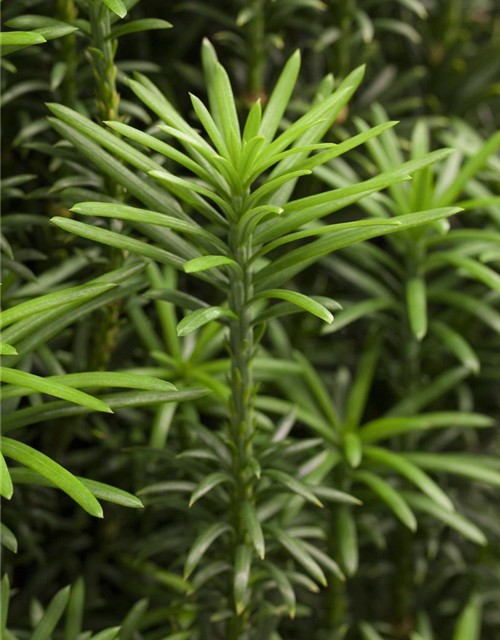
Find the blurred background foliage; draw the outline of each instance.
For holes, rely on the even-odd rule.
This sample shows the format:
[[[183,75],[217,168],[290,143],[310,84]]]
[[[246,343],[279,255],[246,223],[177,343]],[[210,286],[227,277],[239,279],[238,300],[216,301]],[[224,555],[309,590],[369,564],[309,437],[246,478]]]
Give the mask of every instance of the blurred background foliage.
[[[401,122],[369,143],[314,170],[310,180],[296,185],[295,198],[354,184],[446,146],[456,152],[413,174],[413,180],[355,202],[334,219],[343,222],[359,215],[397,215],[445,205],[465,209],[454,218],[339,250],[294,278],[297,289],[337,299],[343,306],[326,329],[306,313],[276,319],[270,326],[253,367],[260,386],[256,407],[263,430],[258,447],[263,456],[280,456],[283,471],[320,488],[316,495],[330,503],[320,512],[296,495],[281,504],[280,526],[300,532],[324,555],[315,558],[334,579],[320,591],[288,558],[268,575],[255,575],[255,612],[246,638],[337,640],[496,640],[500,633],[500,440],[498,435],[500,362],[500,8],[494,0],[216,0],[210,2],[141,0],[2,0],[2,159],[2,304],[4,309],[83,283],[118,283],[114,288],[82,300],[61,317],[55,308],[4,329],[5,342],[15,341],[18,355],[5,351],[4,365],[45,377],[92,371],[121,371],[173,382],[179,394],[153,388],[98,396],[117,408],[112,416],[49,400],[38,392],[26,398],[7,395],[3,402],[4,430],[79,475],[129,492],[104,507],[105,519],[93,518],[65,495],[19,472],[12,501],[2,503],[2,613],[6,639],[222,640],[229,606],[223,599],[224,556],[192,585],[182,580],[182,563],[201,527],[224,510],[224,489],[187,510],[187,497],[203,477],[215,471],[213,435],[224,413],[226,367],[222,326],[214,322],[181,343],[171,340],[175,306],[191,308],[181,292],[205,300],[209,285],[151,264],[147,267],[115,249],[92,244],[49,223],[52,216],[73,217],[70,208],[79,201],[134,202],[129,192],[95,167],[52,128],[46,103],[61,103],[100,125],[115,119],[153,134],[156,119],[134,96],[128,80],[146,76],[194,123],[189,91],[206,100],[201,51],[208,38],[230,76],[241,116],[259,98],[264,106],[287,59],[300,48],[303,65],[281,129],[308,111],[320,82],[337,86],[359,65],[367,65],[362,84],[326,133],[325,141],[338,143],[390,119]],[[386,455],[397,454],[430,475],[467,520],[439,517],[433,504]],[[408,514],[387,490],[396,489],[418,516],[418,530],[408,527]],[[410,433],[392,432],[391,418],[405,419]],[[324,434],[333,423],[339,436],[331,442]],[[146,508],[132,508],[137,493]],[[120,232],[120,223],[112,220],[107,228]],[[172,292],[162,299],[159,288]]]

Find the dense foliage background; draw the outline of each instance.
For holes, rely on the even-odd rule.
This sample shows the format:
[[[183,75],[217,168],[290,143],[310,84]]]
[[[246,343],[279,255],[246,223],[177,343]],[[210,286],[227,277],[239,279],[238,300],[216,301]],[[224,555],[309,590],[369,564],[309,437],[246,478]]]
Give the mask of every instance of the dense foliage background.
[[[300,640],[494,640],[500,637],[500,440],[498,435],[500,362],[500,8],[494,0],[217,0],[207,2],[141,0],[2,0],[2,230],[2,455],[2,584],[0,634],[8,640],[134,640]],[[281,175],[288,179],[259,193],[254,233],[242,240],[232,216],[245,215],[245,194]],[[139,207],[177,218],[167,224],[136,212]],[[203,254],[220,256],[215,262],[198,262]],[[369,226],[351,224],[365,218],[379,220]]]

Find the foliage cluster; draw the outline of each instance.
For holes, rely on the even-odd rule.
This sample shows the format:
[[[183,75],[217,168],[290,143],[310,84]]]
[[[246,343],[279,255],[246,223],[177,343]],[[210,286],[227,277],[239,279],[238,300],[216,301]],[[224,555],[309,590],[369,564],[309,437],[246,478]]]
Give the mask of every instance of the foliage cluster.
[[[0,341],[2,411],[0,469],[2,567],[0,637],[13,640],[492,640],[500,635],[499,400],[500,325],[500,13],[493,0],[215,0],[211,2],[139,0],[3,0],[0,51],[3,124]]]

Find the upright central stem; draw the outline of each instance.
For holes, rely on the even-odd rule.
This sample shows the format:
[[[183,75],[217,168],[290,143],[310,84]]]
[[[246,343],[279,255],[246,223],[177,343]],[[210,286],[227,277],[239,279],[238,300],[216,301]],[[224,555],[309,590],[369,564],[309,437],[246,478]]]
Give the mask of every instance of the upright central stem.
[[[249,39],[249,90],[252,96],[256,99],[262,96],[263,92],[263,81],[265,58],[265,28],[264,5],[264,0],[251,0],[250,5],[253,15],[248,25]]]
[[[117,67],[115,63],[117,40],[110,37],[112,28],[111,17],[111,12],[102,2],[94,2],[89,13],[91,29],[91,46],[87,52],[92,66],[95,82],[95,97],[100,121],[103,127],[106,120],[119,120],[119,110],[120,96],[117,90],[116,80],[117,76]],[[121,301],[117,301],[108,305],[99,312],[96,317],[96,326],[93,332],[94,337],[89,359],[90,369],[105,370],[115,347],[119,326]],[[111,271],[122,266],[123,262],[123,252],[119,249],[109,247],[106,251],[108,262],[107,270]],[[118,200],[123,200],[123,192],[120,186],[114,180],[104,177],[107,194]]]
[[[93,69],[96,86],[96,100],[100,117],[102,121],[118,119],[118,110],[120,98],[116,86],[117,69],[115,59],[117,40],[110,37],[111,33],[111,13],[104,4],[98,2],[93,5],[90,12],[91,36],[92,49],[89,51]]]
[[[231,413],[231,423],[233,436],[240,446],[244,447],[248,435],[252,427],[253,385],[250,363],[251,363],[253,342],[253,330],[251,324],[250,310],[246,306],[252,296],[251,274],[248,265],[248,246],[244,245],[235,248],[234,254],[241,269],[241,276],[234,276],[231,280],[231,290],[229,298],[231,308],[240,319],[232,323],[230,331],[230,345],[232,352],[231,382],[233,407]]]
[[[250,311],[247,305],[253,294],[251,272],[249,265],[250,243],[238,244],[235,229],[230,241],[233,256],[242,271],[231,276],[231,287],[229,302],[231,309],[240,319],[231,322],[229,341],[231,355],[231,380],[230,421],[231,435],[234,446],[233,457],[233,470],[234,486],[231,497],[231,509],[232,521],[235,533],[233,554],[239,545],[245,543],[246,535],[241,513],[242,504],[246,500],[251,500],[251,474],[248,463],[252,448],[254,389],[251,366],[253,354],[253,331]],[[235,613],[228,623],[228,640],[238,640],[244,631],[245,612]],[[232,596],[232,584],[229,590]]]
[[[68,66],[62,84],[62,100],[65,105],[74,108],[77,102],[78,96],[76,77],[78,65],[77,38],[74,32],[62,37],[60,51],[60,59]],[[57,17],[61,20],[65,22],[71,23],[76,20],[78,13],[77,8],[73,0],[57,0]]]
[[[414,574],[413,575],[414,540],[412,535],[406,527],[399,522],[395,534],[396,538],[394,563],[397,569],[394,575],[394,624],[396,629],[407,630],[412,626],[413,612]],[[403,366],[403,386],[401,396],[403,398],[412,396],[420,390],[421,384],[421,343],[414,335],[408,323],[403,328],[403,342],[405,346]],[[421,242],[412,247],[408,254],[406,273],[406,281],[421,273],[421,266],[424,262],[425,256]],[[411,440],[411,434],[401,437],[399,447],[404,450],[412,447]]]

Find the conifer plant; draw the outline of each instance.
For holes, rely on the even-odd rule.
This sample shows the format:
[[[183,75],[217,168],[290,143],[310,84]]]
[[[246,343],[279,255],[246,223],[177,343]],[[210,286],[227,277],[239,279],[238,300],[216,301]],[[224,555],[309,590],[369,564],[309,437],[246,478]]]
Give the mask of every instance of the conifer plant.
[[[208,41],[204,42],[202,55],[209,107],[194,95],[190,98],[203,133],[186,121],[149,79],[139,73],[129,84],[134,93],[161,120],[155,133],[146,133],[122,122],[108,121],[109,132],[64,105],[50,104],[54,129],[136,200],[138,206],[126,206],[117,201],[77,203],[71,210],[75,215],[96,217],[95,225],[63,217],[52,218],[57,226],[73,234],[144,257],[199,279],[195,297],[165,289],[155,294],[187,311],[177,326],[172,342],[193,334],[214,320],[223,326],[230,370],[221,419],[204,437],[212,469],[192,490],[190,506],[210,494],[216,504],[191,540],[184,561],[183,576],[186,581],[198,579],[201,600],[206,582],[215,582],[218,598],[210,598],[211,622],[227,640],[271,637],[275,613],[258,592],[264,583],[274,583],[291,616],[295,613],[295,593],[290,579],[327,584],[321,563],[330,570],[335,564],[326,554],[314,557],[298,531],[291,532],[280,526],[281,501],[275,509],[263,508],[274,494],[298,494],[319,508],[323,505],[314,490],[265,454],[270,441],[265,422],[255,407],[258,389],[251,372],[269,321],[302,310],[329,324],[339,304],[334,299],[305,295],[290,280],[323,256],[363,240],[443,219],[457,212],[457,208],[437,208],[393,217],[360,219],[325,225],[321,219],[382,189],[409,179],[412,171],[428,166],[441,157],[437,151],[356,184],[293,200],[294,185],[315,168],[372,139],[397,123],[382,123],[336,145],[320,142],[362,80],[364,68],[355,69],[335,90],[330,75],[320,84],[312,107],[292,125],[279,129],[299,72],[300,58],[298,51],[288,60],[264,109],[255,101],[242,128],[229,78]],[[98,221],[108,218],[123,221],[123,232],[106,230]],[[172,173],[163,166],[168,160],[178,166]],[[305,575],[292,571],[291,561],[303,570]],[[183,152],[168,142],[170,138],[183,147]]]

